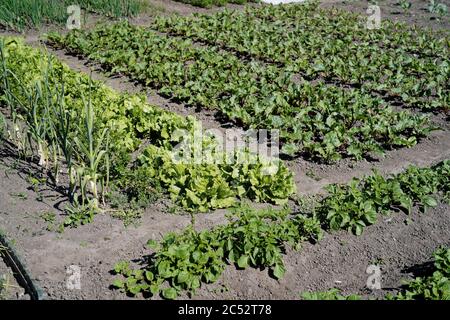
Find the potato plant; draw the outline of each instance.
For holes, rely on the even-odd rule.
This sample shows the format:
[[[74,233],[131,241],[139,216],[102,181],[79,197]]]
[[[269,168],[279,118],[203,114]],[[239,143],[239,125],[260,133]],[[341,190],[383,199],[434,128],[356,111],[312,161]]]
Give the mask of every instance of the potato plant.
[[[286,271],[281,257],[287,244],[299,249],[300,243],[307,240],[315,241],[321,238],[322,232],[319,222],[313,217],[309,218],[301,215],[291,215],[290,210],[255,210],[246,205],[235,208],[228,218],[230,223],[209,230],[197,231],[191,226],[180,233],[168,233],[159,244],[153,240],[149,241],[149,246],[155,251],[149,261],[148,267],[141,269],[132,269],[126,261],[119,262],[114,268],[115,272],[125,278],[117,278],[114,282],[115,287],[135,295],[142,292],[157,295],[161,294],[165,299],[174,299],[184,291],[192,294],[204,283],[212,283],[217,281],[223,272],[226,264],[235,264],[238,268],[257,267],[268,267],[275,278],[281,278]]]
[[[286,272],[282,257],[288,246],[298,250],[305,241],[317,242],[321,240],[324,230],[348,230],[360,235],[365,227],[375,223],[379,214],[387,214],[390,210],[400,208],[408,212],[415,206],[424,208],[437,206],[436,197],[449,192],[450,161],[447,160],[429,168],[410,167],[402,173],[386,178],[376,173],[359,180],[354,180],[347,185],[338,186],[330,185],[328,189],[330,194],[317,203],[309,213],[291,213],[289,209],[277,210],[269,209],[257,210],[245,205],[235,207],[229,217],[229,222],[209,230],[196,231],[194,223],[179,233],[169,233],[158,243],[153,239],[148,242],[154,253],[142,269],[133,269],[127,261],[119,262],[114,269],[117,274],[122,275],[113,282],[115,287],[131,294],[146,293],[153,295],[161,295],[168,299],[174,299],[183,292],[192,294],[204,283],[212,283],[217,281],[227,264],[232,264],[239,268],[268,268],[272,276],[280,280]],[[412,283],[413,290],[425,291],[426,295],[439,295],[436,290],[444,290],[446,296],[448,287],[446,275],[449,267],[449,255],[447,251],[440,251],[436,257],[436,266],[446,274],[436,273],[430,283],[423,284],[423,280]],[[340,295],[337,290],[321,293],[306,293],[305,299],[355,300],[361,298],[354,295],[347,297]]]
[[[404,290],[395,295],[388,295],[386,298],[390,300],[450,300],[450,249],[446,247],[440,247],[433,253],[434,263],[434,267],[431,275],[421,277],[417,277],[411,280],[404,281]]]
[[[450,181],[450,161],[446,160],[430,168],[420,168],[412,166],[400,174],[386,178],[376,172],[362,179],[354,179],[347,185],[331,185],[327,187],[329,194],[316,209],[326,227],[333,230],[346,229],[360,235],[365,227],[376,222],[379,214],[387,215],[390,211],[397,209],[410,213],[413,206],[418,205],[422,211],[431,207],[435,207],[438,203],[434,195],[439,193],[448,200]]]

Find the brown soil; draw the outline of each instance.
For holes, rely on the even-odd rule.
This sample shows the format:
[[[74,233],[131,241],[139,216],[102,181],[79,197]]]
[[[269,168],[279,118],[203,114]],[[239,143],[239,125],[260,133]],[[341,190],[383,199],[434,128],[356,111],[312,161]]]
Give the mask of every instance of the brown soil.
[[[169,212],[172,205],[164,198],[147,208],[137,226],[124,227],[122,221],[113,218],[107,213],[98,214],[92,224],[58,233],[55,226],[64,220],[63,210],[67,201],[65,197],[48,186],[42,186],[35,192],[27,181],[27,177],[36,175],[38,169],[28,162],[18,160],[5,146],[0,151],[0,229],[5,231],[23,257],[32,275],[50,299],[128,299],[126,295],[108,288],[115,277],[110,273],[115,263],[121,260],[138,260],[149,253],[144,244],[150,239],[159,239],[169,231],[180,230],[191,222],[191,217],[181,212],[174,214]],[[194,298],[217,299],[298,299],[300,292],[326,290],[332,287],[341,288],[345,294],[357,293],[367,296],[381,297],[392,289],[400,287],[400,280],[412,275],[428,262],[433,251],[441,244],[450,245],[450,208],[446,205],[441,205],[423,214],[415,212],[410,217],[398,212],[389,217],[380,217],[379,222],[365,230],[362,236],[357,237],[345,232],[328,233],[319,244],[305,244],[300,252],[288,251],[284,259],[287,269],[285,277],[279,281],[272,279],[266,270],[237,270],[232,266],[228,267],[218,283],[202,287]],[[437,131],[413,148],[389,151],[385,158],[369,162],[344,160],[334,165],[321,165],[301,159],[286,162],[295,174],[299,193],[304,194],[320,193],[326,184],[344,181],[367,174],[375,168],[386,174],[399,172],[410,164],[428,166],[450,157],[450,137],[448,124],[439,116],[433,116],[434,121],[442,125],[443,130]],[[146,91],[150,103],[184,115],[191,114],[201,120],[205,128],[223,128],[224,124],[215,119],[214,112],[189,109],[182,105],[175,104],[121,77],[107,78],[99,72],[97,67],[59,51],[48,49],[72,68],[87,73],[93,68],[93,77],[120,91],[139,92]],[[411,1],[413,5],[409,14],[396,15],[391,12],[386,18],[402,19],[410,23],[424,25],[439,29],[442,21],[432,20],[415,6],[425,1]],[[156,1],[149,1],[156,5],[158,14],[177,13],[210,12],[224,8],[201,9],[173,1]],[[376,262],[382,266],[382,291],[368,292],[366,288],[366,267]],[[196,228],[209,228],[225,221],[225,209],[207,214],[196,215]],[[68,290],[67,285],[67,268],[72,265],[81,266],[81,290]],[[368,1],[325,1],[324,6],[337,6],[353,11],[364,12]],[[28,32],[24,35],[30,44],[37,45],[40,32]],[[150,12],[134,20],[138,24],[147,24],[154,12]],[[57,220],[52,224],[44,220],[42,213],[54,212]],[[7,272],[0,259],[0,274]],[[7,298],[14,299],[19,297],[14,293]],[[241,6],[231,5],[227,7],[242,8]],[[91,24],[99,19],[94,17]],[[443,24],[448,28],[448,21]]]

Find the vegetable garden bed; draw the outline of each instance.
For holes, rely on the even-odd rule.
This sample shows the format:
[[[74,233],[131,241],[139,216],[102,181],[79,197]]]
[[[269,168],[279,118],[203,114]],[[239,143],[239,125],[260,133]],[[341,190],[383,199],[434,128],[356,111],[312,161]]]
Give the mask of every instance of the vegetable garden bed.
[[[3,175],[0,184],[0,224],[15,241],[31,271],[50,298],[188,298],[275,298],[344,299],[353,293],[364,298],[447,298],[449,252],[437,247],[450,247],[449,203],[450,187],[449,86],[448,37],[385,20],[380,30],[366,30],[363,17],[338,10],[324,10],[314,3],[300,5],[243,7],[236,10],[221,10],[210,15],[161,16],[144,27],[125,21],[62,34],[51,33],[42,38],[48,49],[17,37],[1,37],[0,85],[2,146],[0,150]],[[180,141],[191,141],[206,117],[209,127],[280,130],[283,160],[268,160],[243,148],[227,154],[215,148],[221,142],[207,135],[199,143],[224,162],[177,163],[172,154]],[[417,279],[406,288],[400,288],[399,279],[417,276],[413,266],[435,259],[435,274]],[[366,266],[379,265],[383,273],[381,291],[366,291]],[[67,273],[73,266],[82,268],[81,289],[67,288]],[[150,96],[123,92],[121,82],[137,80]],[[95,79],[101,76],[91,68],[98,65],[107,76],[116,76],[119,87],[110,87]],[[169,103],[197,110],[179,114],[165,109]],[[429,294],[428,288],[439,285],[439,290]],[[195,153],[195,143],[187,148]]]

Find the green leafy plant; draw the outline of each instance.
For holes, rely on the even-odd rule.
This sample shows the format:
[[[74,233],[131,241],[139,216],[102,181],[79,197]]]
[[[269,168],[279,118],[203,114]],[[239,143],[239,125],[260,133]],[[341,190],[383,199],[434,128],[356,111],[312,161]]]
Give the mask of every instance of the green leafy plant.
[[[313,84],[305,82],[295,83],[292,79],[298,70],[290,66],[282,67],[254,61],[247,63],[230,53],[221,51],[216,47],[197,47],[190,41],[163,35],[148,29],[136,27],[125,22],[114,25],[100,26],[91,31],[74,31],[63,37],[53,34],[47,36],[48,43],[99,62],[111,73],[124,73],[148,86],[155,88],[163,95],[198,107],[218,109],[225,117],[246,128],[279,130],[283,145],[282,152],[292,156],[302,153],[318,161],[333,162],[345,157],[360,159],[374,153],[381,156],[386,149],[413,146],[433,129],[426,116],[414,115],[405,111],[397,112],[380,98],[371,96],[368,91],[354,88],[348,89],[328,85],[320,81]],[[182,21],[188,33],[191,20]],[[156,26],[170,24],[174,20],[165,20]],[[235,18],[235,13],[228,13],[231,19]],[[242,33],[233,29],[233,35]],[[273,43],[280,43],[279,39],[274,39]],[[247,15],[256,14],[251,10]],[[211,24],[210,18],[203,17]],[[198,23],[203,26],[201,18]],[[241,25],[240,30],[247,29]],[[212,29],[211,34],[218,32]]]
[[[123,221],[124,226],[127,227],[134,224],[136,227],[142,215],[142,210],[136,209],[116,209],[111,211],[111,215],[112,217],[120,220]]]
[[[405,289],[396,295],[388,295],[386,298],[390,300],[450,300],[450,249],[442,247],[435,251],[434,255],[434,270],[432,275],[424,277],[417,277],[412,280],[403,282]]]
[[[430,168],[421,168],[410,166],[405,172],[385,178],[376,172],[362,179],[353,179],[348,185],[331,185],[327,187],[329,194],[316,209],[322,221],[326,221],[326,226],[332,230],[347,229],[359,236],[365,227],[375,223],[379,214],[387,214],[392,210],[399,209],[409,213],[414,205],[419,205],[423,211],[427,208],[437,206],[437,200],[433,195],[440,192],[446,194],[448,190],[449,161],[446,160]]]
[[[6,69],[3,83],[8,92],[15,96],[13,100],[21,103],[28,98],[23,89],[35,88],[36,82],[44,84],[49,98],[49,108],[37,110],[38,119],[44,119],[43,115],[49,115],[49,133],[44,138],[55,154],[53,164],[55,173],[64,170],[69,179],[68,195],[72,202],[78,201],[81,206],[92,199],[103,204],[110,185],[118,191],[126,194],[130,202],[130,209],[146,206],[159,191],[168,193],[175,202],[190,211],[204,211],[232,206],[238,199],[247,198],[262,202],[285,203],[290,195],[296,191],[292,174],[282,162],[268,162],[256,156],[250,155],[254,161],[245,162],[231,161],[224,164],[197,164],[193,163],[179,164],[172,159],[173,148],[180,141],[175,134],[181,129],[193,134],[199,123],[192,117],[183,117],[147,104],[144,96],[120,94],[80,73],[73,72],[54,57],[43,52],[26,46],[18,39],[6,38],[2,64]],[[219,158],[237,158],[247,152],[242,150],[232,154],[219,153]],[[207,146],[215,142],[205,136],[203,144]],[[26,109],[17,109],[18,114],[28,114]],[[267,172],[275,168],[273,175]]]
[[[43,221],[47,223],[47,225],[46,229],[49,231],[53,231],[55,227],[56,219],[56,215],[54,212],[50,212],[50,211],[48,212],[44,212],[39,215],[39,216]]]
[[[427,8],[430,13],[435,13],[439,15],[440,16],[446,16],[448,13],[448,8],[446,4],[439,2],[435,0],[430,0],[429,4]]]
[[[411,8],[412,4],[412,3],[407,0],[400,0],[398,4],[400,5],[402,9],[407,10]]]
[[[179,204],[185,209],[205,212],[211,209],[230,207],[235,203],[237,198],[247,198],[262,202],[271,202],[279,204],[285,203],[290,195],[294,193],[296,189],[291,172],[281,163],[276,162],[268,164],[256,156],[248,154],[244,151],[237,151],[229,156],[238,158],[240,154],[250,157],[256,157],[251,161],[242,162],[232,161],[225,161],[221,164],[205,164],[201,166],[186,163],[175,163],[170,152],[151,146],[144,150],[138,161],[138,166],[146,170],[145,176],[158,181],[168,190],[172,200]],[[278,170],[275,175],[269,175],[264,171],[274,164]]]
[[[198,15],[191,17],[167,16],[156,19],[153,27],[174,36],[181,36],[219,47],[236,54],[283,66],[285,70],[297,72],[307,81],[324,79],[331,84],[337,83],[343,85],[360,86],[370,92],[383,95],[412,107],[419,107],[425,110],[448,110],[448,52],[448,36],[436,37],[432,31],[415,28],[385,19],[378,30],[368,30],[362,20],[361,16],[338,9],[322,9],[317,1],[295,5],[250,7],[240,11],[224,10],[211,15]],[[401,0],[400,5],[406,8],[409,2]],[[440,4],[439,8],[443,12],[444,5]],[[439,6],[433,1],[433,8]]]
[[[95,200],[89,200],[83,203],[79,203],[77,199],[71,204],[66,206],[65,211],[67,215],[62,225],[62,226],[67,227],[76,227],[90,223],[93,221],[94,217],[99,211],[98,206]]]
[[[354,295],[354,294],[347,296],[345,296],[341,294],[339,289],[334,288],[327,291],[321,292],[306,292],[301,295],[301,297],[305,300],[361,300],[361,297],[358,295]]]
[[[114,187],[116,190],[109,193],[107,197],[109,202],[113,208],[123,209],[128,208],[137,210],[148,207],[150,204],[155,202],[158,198],[162,196],[163,188],[158,183],[159,181],[155,179],[147,169],[143,167],[133,167],[124,169],[121,173],[120,178],[114,181]]]
[[[153,295],[161,294],[165,299],[175,299],[183,289],[190,293],[194,293],[203,283],[211,283],[216,282],[222,273],[226,264],[236,264],[239,268],[256,267],[268,267],[275,278],[281,278],[284,274],[285,270],[281,255],[285,245],[292,245],[298,249],[301,241],[309,240],[314,241],[320,239],[322,233],[319,222],[314,218],[309,218],[299,215],[291,216],[287,209],[279,211],[269,209],[257,211],[245,205],[236,208],[229,217],[229,223],[209,230],[197,231],[191,225],[180,233],[168,233],[159,244],[153,240],[149,241],[149,246],[155,251],[145,268],[133,270],[127,262],[121,262],[116,265],[114,271],[125,278],[116,278],[113,285],[118,288],[134,295],[143,292]]]

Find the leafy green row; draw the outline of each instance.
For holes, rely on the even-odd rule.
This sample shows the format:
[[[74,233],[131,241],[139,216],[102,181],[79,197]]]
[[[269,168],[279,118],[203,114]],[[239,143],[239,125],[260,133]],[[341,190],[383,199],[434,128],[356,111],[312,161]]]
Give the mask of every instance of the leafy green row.
[[[157,295],[161,292],[166,299],[174,299],[184,290],[193,293],[204,283],[212,283],[218,280],[227,264],[236,264],[239,268],[254,267],[268,267],[276,278],[281,278],[286,271],[281,257],[287,244],[299,248],[301,242],[307,240],[319,240],[322,234],[318,219],[297,215],[291,218],[289,210],[285,209],[280,211],[269,209],[257,211],[245,205],[235,209],[233,214],[228,217],[229,223],[225,225],[216,227],[211,230],[196,231],[190,226],[180,234],[170,233],[158,244],[154,241],[149,241],[149,246],[156,250],[145,269],[132,270],[127,262],[121,262],[116,265],[115,272],[126,277],[125,281],[118,279],[114,282],[114,286],[136,295],[141,292]]]
[[[409,213],[414,205],[418,205],[423,209],[436,206],[438,202],[431,196],[440,192],[450,200],[450,161],[446,160],[431,168],[420,168],[412,166],[402,173],[386,178],[376,172],[362,180],[354,179],[347,185],[331,185],[326,188],[329,194],[316,209],[317,214],[327,227],[333,230],[346,229],[358,235],[362,233],[364,227],[375,223],[379,214],[386,214],[395,209],[405,211]]]
[[[217,108],[228,118],[244,126],[259,129],[278,129],[284,145],[283,152],[292,155],[301,152],[314,158],[331,162],[346,156],[360,159],[370,152],[382,153],[386,149],[413,145],[430,130],[427,118],[407,112],[396,112],[380,99],[355,89],[343,89],[323,84],[297,83],[293,80],[294,74],[273,66],[268,66],[255,62],[245,63],[233,55],[214,48],[194,47],[191,41],[163,36],[146,29],[132,26],[125,22],[110,26],[101,26],[90,32],[78,31],[70,33],[64,37],[53,35],[47,36],[50,42],[99,62],[112,72],[125,74],[159,90],[161,94],[186,103],[206,108]]]
[[[124,276],[126,280],[118,279],[114,282],[114,286],[132,294],[137,294],[141,292],[157,295],[161,293],[165,298],[174,299],[184,290],[193,293],[200,287],[201,283],[213,283],[220,277],[226,264],[236,264],[239,268],[254,267],[267,267],[276,278],[281,278],[285,272],[282,255],[287,245],[298,249],[302,241],[308,240],[317,241],[322,237],[322,225],[326,228],[351,230],[360,235],[364,227],[375,222],[379,213],[386,213],[393,208],[402,207],[410,210],[413,205],[417,204],[423,207],[434,207],[437,203],[431,195],[441,192],[450,196],[450,159],[430,168],[410,167],[404,172],[386,179],[377,174],[372,175],[361,180],[355,180],[346,186],[333,185],[329,188],[330,194],[317,204],[311,214],[291,214],[288,209],[279,210],[267,209],[258,211],[245,206],[235,208],[229,218],[228,223],[209,230],[195,231],[192,225],[180,233],[170,233],[158,244],[153,240],[148,242],[155,251],[143,269],[133,270],[127,262],[121,262],[116,265],[115,272]],[[336,297],[336,292],[331,292],[332,297]]]
[[[222,6],[228,3],[243,4],[251,2],[259,2],[259,0],[174,0],[176,1],[201,7],[208,8],[212,7],[213,6]]]
[[[248,198],[260,202],[269,202],[279,204],[285,203],[290,195],[294,194],[296,189],[292,173],[284,165],[274,162],[268,163],[258,157],[244,161],[239,160],[240,152],[235,152],[233,161],[225,161],[219,164],[205,164],[201,166],[181,163],[174,163],[169,152],[150,146],[139,157],[137,163],[144,171],[148,178],[155,179],[168,189],[173,200],[186,208],[195,208],[202,212],[212,209],[228,207],[234,204],[236,198]],[[269,174],[275,163],[276,174]]]
[[[380,29],[370,30],[366,27],[367,20],[341,11],[331,11],[321,9],[315,3],[287,6],[266,6],[259,8],[249,8],[245,11],[222,11],[212,15],[197,15],[193,17],[185,17],[175,16],[158,18],[153,25],[155,29],[174,35],[187,37],[214,45],[248,56],[284,65],[289,70],[300,73],[308,79],[323,78],[345,84],[356,85],[382,93],[411,105],[426,109],[448,109],[450,99],[449,80],[448,38],[436,39],[425,32],[411,31],[402,25],[385,22]]]
[[[21,39],[5,38],[1,62],[9,72],[0,85],[1,103],[5,103],[6,86],[15,97],[21,107],[19,113],[23,116],[29,113],[26,106],[30,97],[25,89],[36,87],[44,87],[43,81],[48,82],[51,88],[64,87],[62,108],[64,115],[70,119],[71,126],[65,140],[70,141],[81,135],[84,119],[79,115],[83,113],[85,101],[89,100],[95,112],[95,136],[100,136],[105,128],[109,131],[110,141],[111,181],[120,181],[130,169],[144,173],[148,185],[158,184],[164,187],[175,201],[187,209],[205,211],[210,209],[228,207],[238,198],[243,198],[280,203],[285,201],[296,190],[292,174],[281,162],[272,162],[259,158],[246,162],[227,162],[223,164],[210,164],[178,163],[171,157],[174,146],[182,139],[176,133],[178,129],[193,134],[199,123],[192,117],[183,117],[147,104],[144,96],[121,94],[96,81],[92,81],[86,75],[72,71],[54,57],[40,50],[25,46]],[[35,110],[38,119],[46,120],[45,103]],[[78,162],[85,163],[86,159],[81,157],[74,159]],[[132,153],[138,155],[138,160],[132,161]],[[143,152],[139,150],[144,142],[147,146]],[[205,138],[204,143],[212,143]],[[55,137],[46,137],[49,141]],[[278,169],[273,172],[273,165]]]
[[[367,16],[361,15],[336,8],[321,8],[319,2],[311,0],[300,4],[290,4],[279,6],[262,6],[234,12],[239,15],[243,13],[255,20],[246,19],[260,23],[272,22],[288,31],[301,27],[309,31],[314,28],[320,36],[330,35],[340,38],[351,38],[355,41],[378,45],[384,48],[396,48],[406,52],[426,57],[447,58],[449,48],[448,35],[439,33],[434,30],[416,26],[412,26],[405,23],[393,21],[389,19],[382,19],[379,28],[367,29]],[[211,19],[221,16],[219,12],[214,15],[210,15]],[[222,14],[227,15],[226,11]]]

